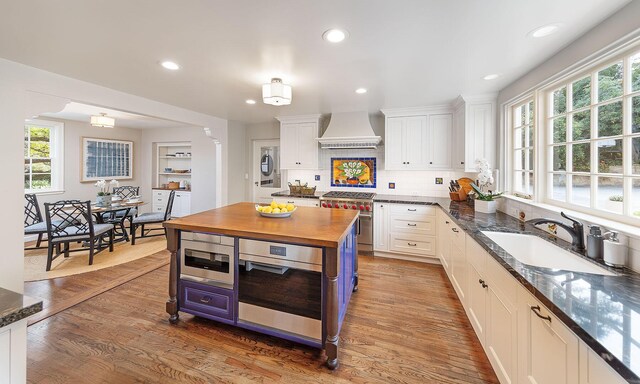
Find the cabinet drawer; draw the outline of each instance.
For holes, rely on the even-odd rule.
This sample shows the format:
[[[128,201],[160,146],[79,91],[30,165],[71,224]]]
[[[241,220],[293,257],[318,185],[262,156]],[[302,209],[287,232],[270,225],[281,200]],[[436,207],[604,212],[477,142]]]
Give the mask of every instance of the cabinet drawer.
[[[220,244],[230,246],[234,246],[234,239],[233,237],[217,235],[215,234],[195,232],[185,231],[181,231],[181,240],[188,240],[204,242],[216,244]]]
[[[390,211],[392,215],[402,214],[400,215],[415,217],[415,218],[422,217],[435,217],[435,208],[431,206],[422,205],[406,204],[392,204]]]
[[[390,234],[390,250],[397,252],[431,256],[435,256],[435,237],[431,236],[416,235],[410,234]]]
[[[160,190],[154,189],[152,193],[152,195],[154,198],[154,199],[158,197],[167,198],[170,192],[171,191],[165,190]]]
[[[277,197],[273,199],[278,203],[289,204],[293,204],[297,206],[319,207],[319,199],[309,198],[299,198],[281,197]]]
[[[164,212],[165,208],[166,207],[162,205],[158,205],[154,204],[152,210],[152,212]]]
[[[391,223],[390,228],[392,233],[410,233],[418,235],[429,235],[433,236],[436,234],[435,223],[435,217],[431,217],[421,218],[421,220],[416,220],[408,216],[393,215],[391,218]]]
[[[453,243],[456,244],[460,245],[460,249],[465,249],[464,245],[465,239],[465,234],[463,230],[451,221],[450,228],[450,229],[452,236],[451,238]]]
[[[229,320],[233,320],[234,316],[234,295],[233,291],[217,287],[181,280],[181,284],[180,307],[197,312],[216,317]]]

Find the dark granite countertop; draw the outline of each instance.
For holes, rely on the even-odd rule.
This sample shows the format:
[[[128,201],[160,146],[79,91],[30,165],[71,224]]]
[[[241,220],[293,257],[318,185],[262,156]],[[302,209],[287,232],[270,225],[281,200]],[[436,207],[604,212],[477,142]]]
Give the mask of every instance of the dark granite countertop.
[[[280,197],[301,198],[318,199],[324,194],[328,192],[324,191],[316,191],[314,195],[309,195],[291,194],[289,190],[284,190],[282,191],[276,192],[271,194],[272,197]]]
[[[553,243],[562,248],[575,254],[571,249],[571,244],[501,212],[494,214],[476,213],[472,205],[465,202],[454,202],[446,198],[438,198],[406,196],[377,195],[375,201],[385,202],[433,205],[440,205],[458,226],[478,242],[484,249],[581,339],[612,367],[617,372],[630,383],[640,383],[640,274],[628,269],[616,270],[599,263],[598,265],[616,274],[615,276],[604,276],[585,273],[569,272],[531,266],[521,263],[486,236],[481,231],[491,231],[517,233],[535,235]],[[583,254],[578,254],[586,260],[593,262]]]
[[[2,288],[0,288],[0,328],[4,327],[41,311],[42,311],[43,305],[42,301]]]

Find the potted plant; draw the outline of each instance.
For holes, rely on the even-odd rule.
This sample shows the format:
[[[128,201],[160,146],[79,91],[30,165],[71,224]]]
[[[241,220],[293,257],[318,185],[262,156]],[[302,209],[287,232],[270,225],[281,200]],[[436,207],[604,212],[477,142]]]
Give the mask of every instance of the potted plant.
[[[117,180],[112,180],[108,183],[103,179],[96,182],[95,186],[99,188],[100,190],[97,195],[96,202],[98,206],[105,207],[110,207],[112,202],[112,198],[111,194],[110,189],[117,187],[119,184]]]
[[[492,171],[487,160],[483,159],[478,159],[475,164],[478,171],[478,185],[471,183],[471,186],[475,193],[475,211],[483,213],[496,213],[496,203],[495,199],[499,198],[503,193],[494,193],[487,188],[495,182],[492,175]],[[482,191],[486,188],[487,192]]]

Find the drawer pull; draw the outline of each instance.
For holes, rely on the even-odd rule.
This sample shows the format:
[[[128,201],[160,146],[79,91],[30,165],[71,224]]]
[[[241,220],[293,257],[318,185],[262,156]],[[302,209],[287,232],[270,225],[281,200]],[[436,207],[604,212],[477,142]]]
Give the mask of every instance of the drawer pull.
[[[483,288],[487,288],[488,286],[483,279],[479,279],[479,283],[481,284]]]
[[[287,201],[288,204],[293,204],[296,202],[292,201]]]
[[[550,323],[552,319],[551,318],[549,315],[545,316],[543,316],[540,312],[540,306],[536,305],[537,306],[532,306],[530,307],[533,312],[540,318],[549,321]]]
[[[456,233],[458,233],[459,232],[457,228],[452,228],[452,231]]]
[[[414,223],[415,224],[409,223],[407,223],[408,226],[415,227],[418,225]]]
[[[445,221],[445,224],[450,224],[450,222],[449,221]]]
[[[418,210],[416,209],[406,209],[411,212],[415,212]]]
[[[408,246],[411,246],[414,247],[418,245],[415,243],[408,243],[407,242]]]
[[[200,302],[207,304],[208,303],[211,301],[211,297],[209,296],[203,296],[200,300]]]

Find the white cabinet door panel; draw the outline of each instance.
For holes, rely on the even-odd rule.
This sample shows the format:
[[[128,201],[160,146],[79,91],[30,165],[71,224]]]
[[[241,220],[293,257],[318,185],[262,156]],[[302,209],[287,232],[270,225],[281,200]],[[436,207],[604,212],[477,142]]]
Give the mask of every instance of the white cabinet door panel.
[[[4,329],[0,329],[0,384],[9,384],[11,381],[11,335],[10,328],[6,328]]]
[[[430,151],[429,166],[434,169],[451,169],[451,164],[452,126],[452,114],[443,114],[441,115],[433,115],[429,116],[429,147]]]
[[[403,145],[403,124],[404,118],[400,117],[395,117],[386,119],[385,136],[385,169],[390,170],[397,170],[405,168],[403,161],[404,150]]]
[[[389,209],[389,205],[384,203],[374,203],[374,208],[375,213],[373,219],[374,219],[374,223],[373,227],[374,231],[374,251],[389,251],[389,230],[388,225]]]
[[[427,132],[427,116],[417,116],[415,117],[407,117],[403,140],[404,142],[405,160],[409,169],[426,169],[428,164],[427,155],[428,142],[429,138]]]
[[[485,334],[485,350],[492,366],[501,383],[517,383],[517,348],[518,344],[517,325],[518,320],[517,315],[517,307],[516,302],[509,302],[505,297],[500,295],[497,287],[498,283],[488,277],[488,287]],[[513,294],[517,292],[514,286]]]
[[[298,167],[297,163],[298,161],[298,128],[296,124],[290,123],[282,123],[280,129],[280,153],[281,169],[294,169]]]
[[[432,216],[422,220],[416,220],[410,217],[395,215],[393,215],[390,221],[390,231],[396,233],[411,233],[421,235],[427,235],[434,236],[436,233],[436,220]]]
[[[390,242],[389,249],[396,252],[430,256],[435,256],[435,237],[409,234],[390,233]]]
[[[318,135],[317,123],[307,123],[303,124],[298,124],[298,169],[306,169],[313,170],[318,169],[318,143],[316,139]]]

